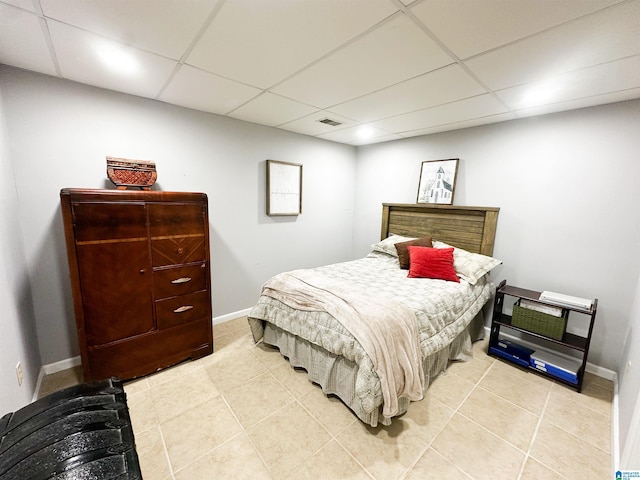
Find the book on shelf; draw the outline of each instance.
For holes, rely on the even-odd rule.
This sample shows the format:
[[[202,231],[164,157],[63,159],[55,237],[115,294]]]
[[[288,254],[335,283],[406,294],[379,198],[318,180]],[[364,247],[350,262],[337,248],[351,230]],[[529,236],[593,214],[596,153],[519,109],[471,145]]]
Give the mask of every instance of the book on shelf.
[[[543,291],[539,298],[542,301],[553,303],[557,305],[572,308],[580,308],[588,310],[592,307],[592,300],[549,291]]]
[[[521,299],[519,305],[521,307],[558,317],[562,317],[562,308],[548,305],[541,304],[537,302],[531,301],[525,299]]]

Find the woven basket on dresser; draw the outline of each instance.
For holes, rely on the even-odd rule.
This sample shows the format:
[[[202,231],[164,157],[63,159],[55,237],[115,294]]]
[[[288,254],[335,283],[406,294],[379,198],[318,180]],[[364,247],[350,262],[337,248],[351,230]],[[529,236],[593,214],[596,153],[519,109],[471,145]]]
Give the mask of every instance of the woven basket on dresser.
[[[155,163],[151,161],[141,160],[133,160],[120,158],[116,158],[107,156],[107,175],[109,179],[119,190],[123,190],[129,187],[138,187],[144,190],[150,190],[151,186],[157,181],[157,175]]]
[[[568,313],[567,309],[562,309],[562,316],[556,316],[528,308],[520,307],[520,299],[513,305],[512,319],[511,324],[522,329],[552,338],[556,340],[562,340],[566,329]]]

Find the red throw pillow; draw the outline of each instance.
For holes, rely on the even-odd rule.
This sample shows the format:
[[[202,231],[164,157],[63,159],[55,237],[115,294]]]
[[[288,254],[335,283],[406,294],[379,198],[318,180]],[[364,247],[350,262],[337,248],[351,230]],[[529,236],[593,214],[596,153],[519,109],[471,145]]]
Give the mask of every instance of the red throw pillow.
[[[415,246],[408,246],[410,261],[408,277],[413,278],[426,278],[439,279],[456,282],[460,281],[455,271],[453,264],[453,248],[444,248],[440,249],[434,248]]]

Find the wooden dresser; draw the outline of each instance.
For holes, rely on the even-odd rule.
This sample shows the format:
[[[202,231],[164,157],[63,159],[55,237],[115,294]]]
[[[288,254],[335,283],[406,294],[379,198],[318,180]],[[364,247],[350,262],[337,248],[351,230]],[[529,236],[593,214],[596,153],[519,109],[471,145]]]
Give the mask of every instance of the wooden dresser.
[[[111,190],[63,189],[60,194],[77,329],[85,383],[114,376],[125,380],[151,373],[189,358],[194,359],[213,353],[208,210],[206,195],[201,193]]]

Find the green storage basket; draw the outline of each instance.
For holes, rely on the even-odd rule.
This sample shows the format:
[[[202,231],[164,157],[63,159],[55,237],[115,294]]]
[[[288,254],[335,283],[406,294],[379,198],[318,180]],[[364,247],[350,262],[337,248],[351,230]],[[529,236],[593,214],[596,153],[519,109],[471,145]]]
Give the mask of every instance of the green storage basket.
[[[511,324],[513,326],[557,340],[562,341],[566,329],[568,314],[567,309],[562,309],[562,316],[558,317],[553,315],[520,306],[520,299],[513,305],[512,319]]]

